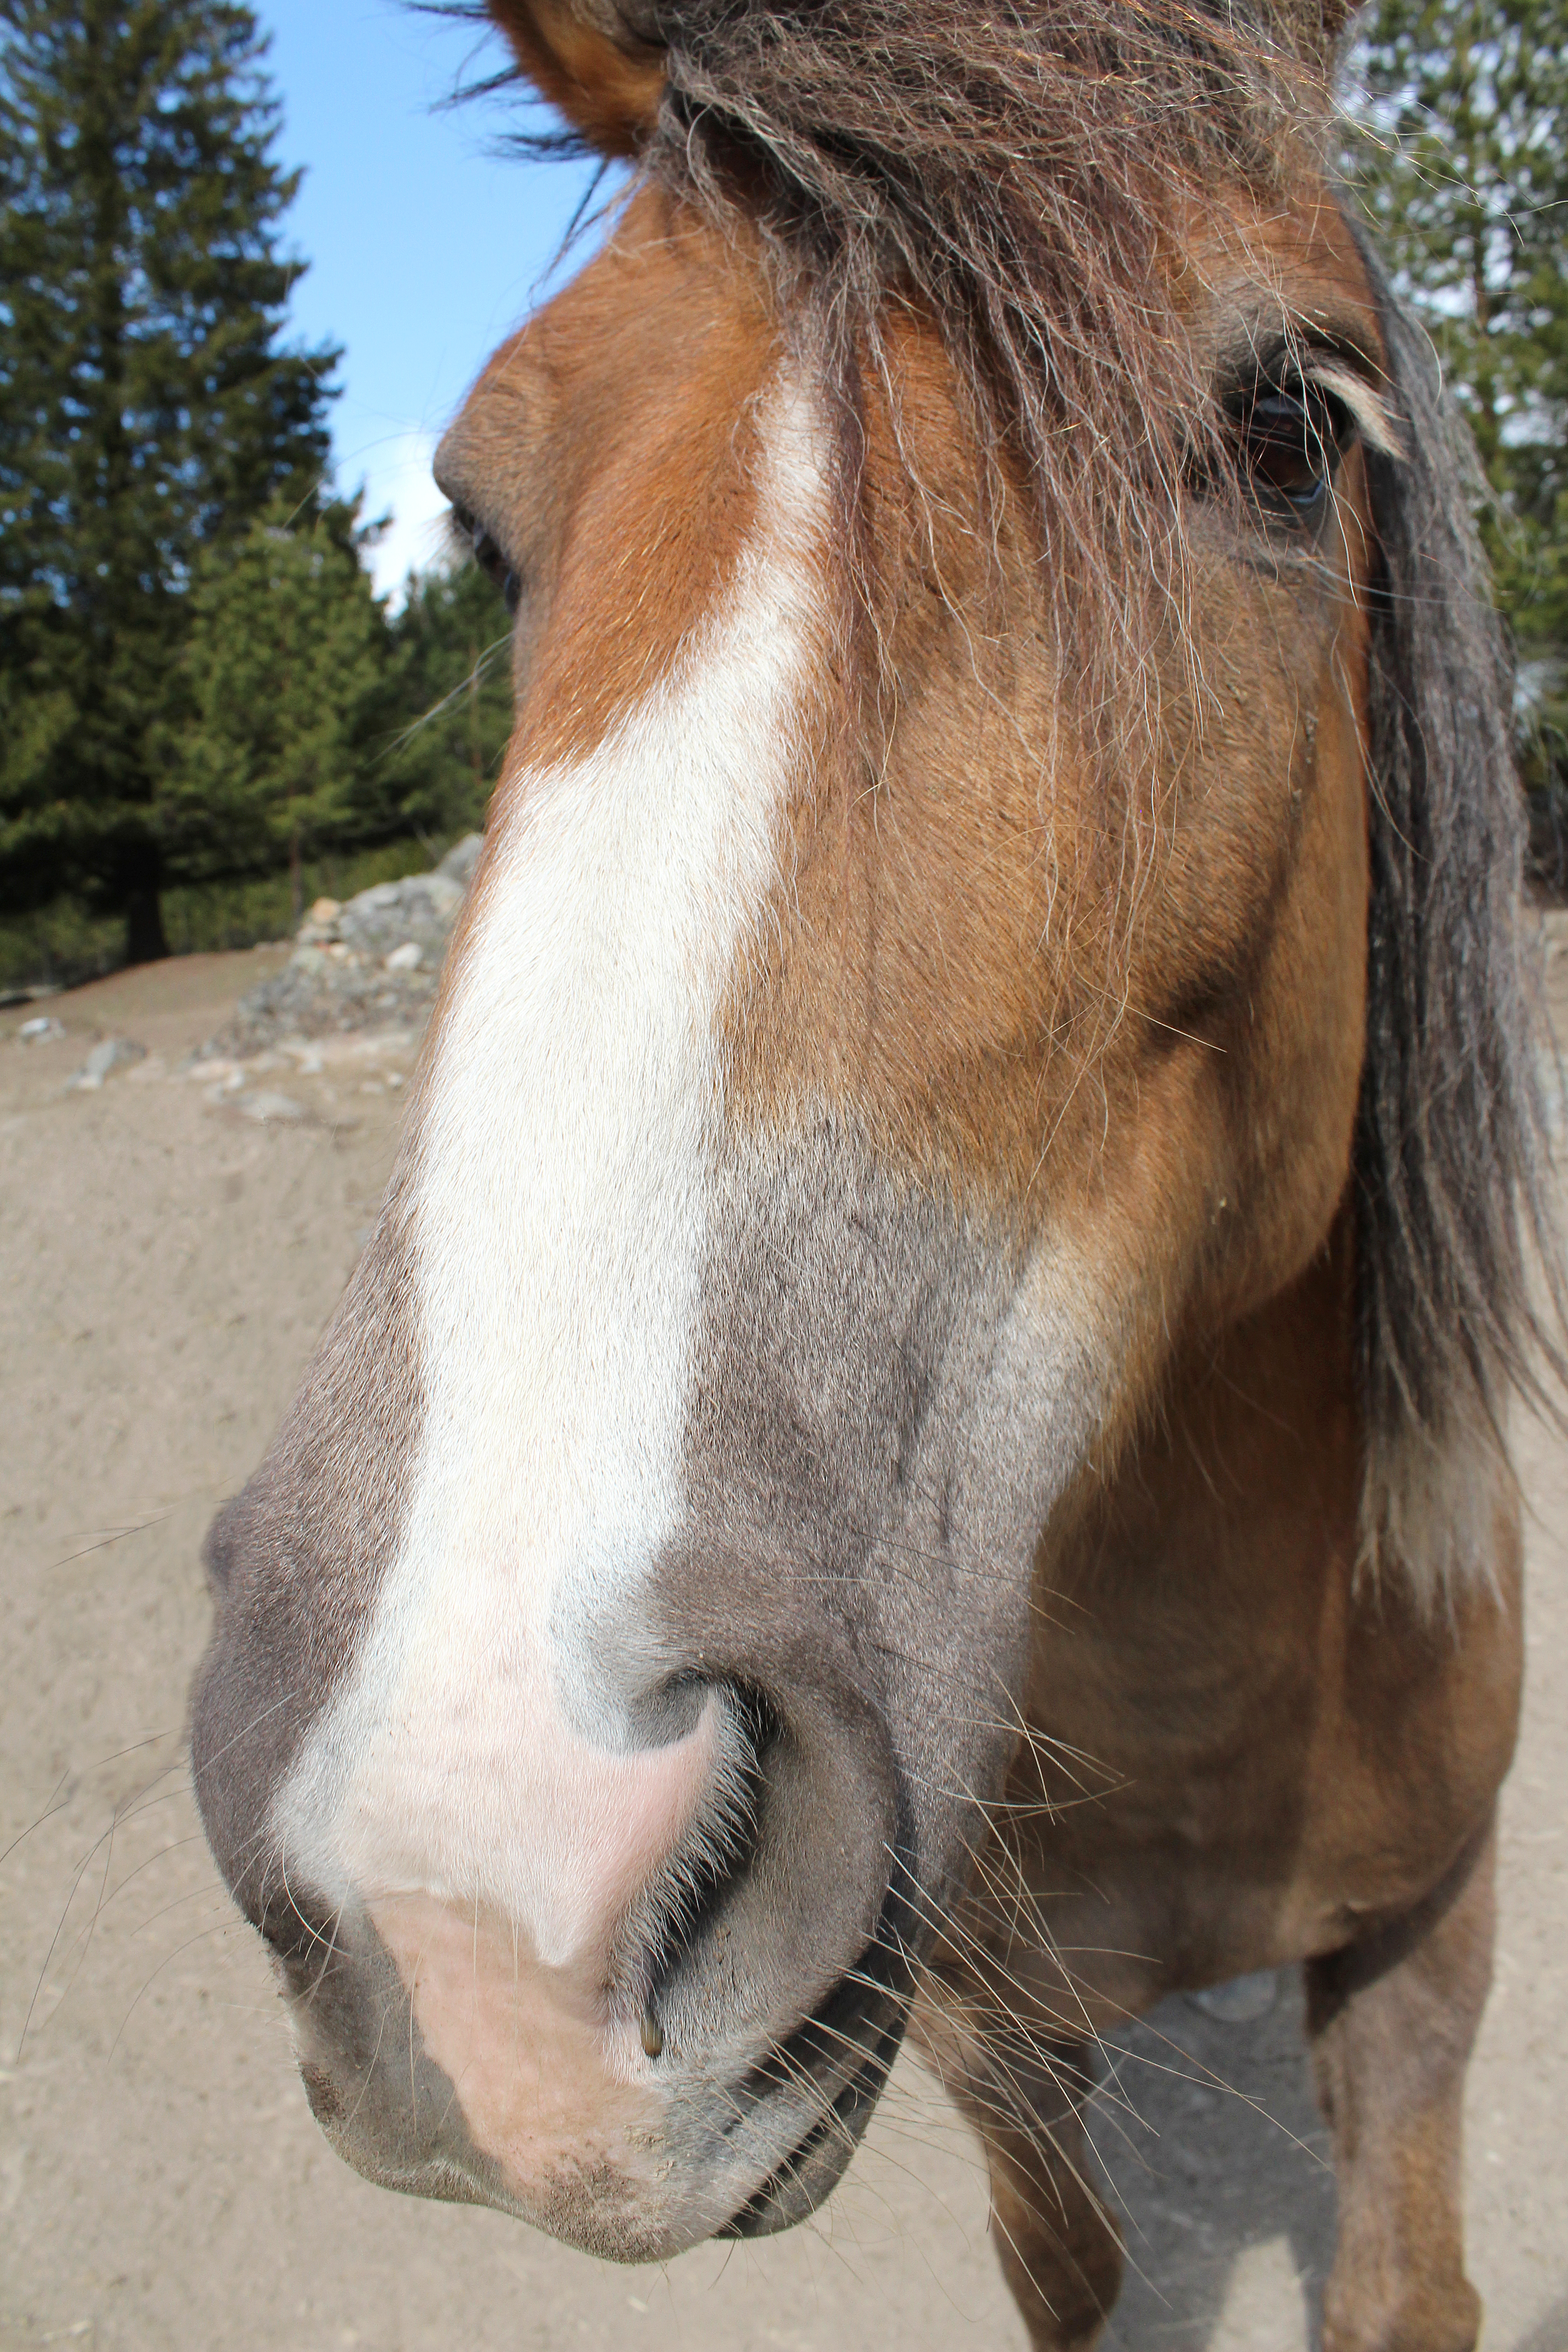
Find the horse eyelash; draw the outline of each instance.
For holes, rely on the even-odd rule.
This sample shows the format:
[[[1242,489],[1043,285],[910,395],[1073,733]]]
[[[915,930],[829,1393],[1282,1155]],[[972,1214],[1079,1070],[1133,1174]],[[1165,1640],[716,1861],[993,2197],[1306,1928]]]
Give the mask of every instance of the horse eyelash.
[[[1336,398],[1352,416],[1365,445],[1385,456],[1398,459],[1405,454],[1392,409],[1358,372],[1343,364],[1315,357],[1301,367],[1300,378]]]

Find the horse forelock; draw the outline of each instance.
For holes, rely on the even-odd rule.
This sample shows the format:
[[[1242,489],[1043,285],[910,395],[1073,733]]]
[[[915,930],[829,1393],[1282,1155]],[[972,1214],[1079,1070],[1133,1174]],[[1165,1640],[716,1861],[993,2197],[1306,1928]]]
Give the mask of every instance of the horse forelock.
[[[639,176],[763,253],[784,330],[805,341],[852,445],[868,399],[897,399],[896,328],[911,313],[936,328],[959,389],[984,499],[994,507],[1022,499],[1031,515],[1058,628],[1118,757],[1134,742],[1128,672],[1148,673],[1151,640],[1185,604],[1185,491],[1195,473],[1218,485],[1228,477],[1212,377],[1190,334],[1190,310],[1205,271],[1200,243],[1227,212],[1237,233],[1318,163],[1327,131],[1320,25],[1304,11],[1277,17],[1141,0],[976,11],[961,0],[844,0],[829,9],[697,2],[659,12],[663,98],[637,158]]]

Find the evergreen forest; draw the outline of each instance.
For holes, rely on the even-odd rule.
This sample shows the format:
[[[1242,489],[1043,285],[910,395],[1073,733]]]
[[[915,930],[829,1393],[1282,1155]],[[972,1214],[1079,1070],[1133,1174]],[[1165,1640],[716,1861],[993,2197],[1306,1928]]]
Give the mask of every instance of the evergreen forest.
[[[339,352],[289,342],[286,221],[299,179],[278,160],[283,128],[256,15],[236,0],[0,0],[0,990],[197,945],[235,945],[287,929],[318,886],[342,888],[419,865],[482,818],[510,721],[506,618],[491,585],[467,559],[428,569],[394,606],[374,594],[365,560],[374,528],[333,489],[329,425]],[[1373,0],[1346,58],[1344,173],[1433,337],[1478,443],[1477,502],[1518,665],[1518,730],[1538,873],[1562,888],[1568,879],[1568,0]]]
[[[299,270],[283,240],[299,177],[278,163],[279,113],[255,14],[230,0],[0,0],[0,989],[163,955],[172,946],[240,944],[289,929],[309,893],[415,867],[481,819],[510,722],[507,618],[492,586],[468,562],[414,580],[396,611],[374,595],[364,558],[374,530],[333,492],[328,430],[338,351],[293,349],[284,335],[289,290]]]

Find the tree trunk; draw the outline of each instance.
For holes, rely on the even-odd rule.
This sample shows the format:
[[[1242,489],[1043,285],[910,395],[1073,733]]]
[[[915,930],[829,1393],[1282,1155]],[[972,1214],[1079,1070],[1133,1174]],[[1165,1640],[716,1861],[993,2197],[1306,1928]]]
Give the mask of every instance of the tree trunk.
[[[121,841],[114,871],[114,901],[123,909],[125,919],[125,961],[130,966],[165,958],[170,952],[163,927],[161,905],[162,857],[154,839],[132,835]]]
[[[170,952],[163,927],[160,894],[155,885],[133,887],[125,899],[126,935],[125,960],[129,966],[165,958]]]
[[[297,826],[290,836],[289,850],[289,874],[293,927],[297,930],[302,920],[304,912],[301,851],[300,832]]]

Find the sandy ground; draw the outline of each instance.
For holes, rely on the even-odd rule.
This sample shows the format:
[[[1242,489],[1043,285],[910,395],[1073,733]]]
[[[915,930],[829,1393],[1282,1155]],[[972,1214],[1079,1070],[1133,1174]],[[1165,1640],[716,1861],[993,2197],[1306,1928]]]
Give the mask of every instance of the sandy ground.
[[[410,2203],[363,2184],[336,2161],[310,2122],[258,1943],[232,1919],[200,1838],[182,1750],[185,1693],[207,1621],[196,1549],[208,1514],[255,1465],[354,1257],[391,1161],[405,1043],[329,1054],[319,1070],[264,1072],[249,1088],[284,1091],[307,1116],[268,1125],[178,1066],[269,961],[262,955],[185,960],[56,1000],[68,1036],[38,1047],[11,1043],[22,1013],[0,1014],[0,2345],[161,2347],[619,2347],[724,2352],[1024,2347],[986,2236],[984,2186],[969,2141],[913,2064],[902,2065],[852,2175],[814,2225],[761,2246],[702,2250],[663,2269],[623,2271],[570,2253],[494,2213]],[[1300,2053],[1296,1988],[1258,2024],[1224,2026],[1176,2003],[1130,2039],[1107,2095],[1100,2138],[1129,2213],[1136,2269],[1111,2333],[1117,2347],[1288,2352],[1309,2344],[1333,2233],[1333,2198]],[[1498,1979],[1470,2081],[1467,2189],[1472,2270],[1487,2301],[1489,2352],[1568,2352],[1568,1454],[1532,1428],[1518,1445],[1531,1504],[1531,1681],[1523,1746],[1505,1798]],[[63,1086],[97,1034],[136,1036],[150,1057],[88,1094]]]

